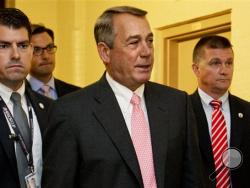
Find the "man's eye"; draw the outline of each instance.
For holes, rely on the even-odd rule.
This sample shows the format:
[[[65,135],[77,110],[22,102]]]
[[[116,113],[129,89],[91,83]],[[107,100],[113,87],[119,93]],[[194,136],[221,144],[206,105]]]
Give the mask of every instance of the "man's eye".
[[[150,43],[153,43],[153,39],[148,39],[149,44]]]
[[[152,47],[153,45],[153,39],[149,39],[148,42],[147,40],[148,46]]]
[[[22,44],[18,44],[18,48],[23,49],[27,49],[29,46],[29,44],[27,43],[20,43]]]
[[[222,63],[219,61],[211,61],[210,64],[213,65],[218,65]]]
[[[129,44],[133,45],[138,43],[138,41],[131,41]]]
[[[9,44],[0,44],[0,49],[6,49],[10,48],[11,45]]]
[[[229,66],[233,65],[233,62],[231,61],[227,61],[229,62],[224,63]]]
[[[34,47],[34,51],[37,52],[39,52],[43,49],[39,47],[38,47]]]
[[[52,51],[54,47],[55,46],[47,46],[47,48],[45,48],[49,51]]]

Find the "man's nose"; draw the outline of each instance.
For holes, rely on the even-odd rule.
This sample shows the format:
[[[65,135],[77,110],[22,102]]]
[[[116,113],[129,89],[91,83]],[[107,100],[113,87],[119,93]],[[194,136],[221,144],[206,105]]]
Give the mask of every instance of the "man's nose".
[[[141,48],[141,56],[148,56],[152,54],[152,52],[153,48],[146,43],[148,42],[143,42]]]
[[[12,50],[11,48],[12,52],[12,58],[17,59],[21,58],[20,57],[20,53],[18,48],[16,44],[12,44]]]

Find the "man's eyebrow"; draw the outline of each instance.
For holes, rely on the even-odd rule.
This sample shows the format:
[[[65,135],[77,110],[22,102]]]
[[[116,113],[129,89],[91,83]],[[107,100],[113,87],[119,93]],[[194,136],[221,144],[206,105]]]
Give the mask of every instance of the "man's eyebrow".
[[[9,41],[0,40],[0,43],[10,44],[14,43]],[[23,41],[18,41],[16,42],[17,44],[22,43],[29,43],[29,40],[25,40]]]
[[[142,37],[139,35],[132,35],[130,36],[125,40],[128,41],[132,39],[140,39]]]
[[[128,37],[126,41],[128,41],[132,39],[140,39],[141,37],[141,35],[132,35]],[[153,33],[152,32],[150,33],[146,36],[146,38],[153,37]]]
[[[154,37],[153,33],[152,32],[148,34],[147,37]]]
[[[7,41],[0,40],[0,43],[11,44],[11,42]]]

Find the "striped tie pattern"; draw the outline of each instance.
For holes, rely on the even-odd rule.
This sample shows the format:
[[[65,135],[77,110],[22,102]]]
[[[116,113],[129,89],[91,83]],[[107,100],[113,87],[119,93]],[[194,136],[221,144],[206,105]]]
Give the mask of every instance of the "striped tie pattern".
[[[223,152],[227,150],[228,148],[227,134],[226,123],[223,115],[221,109],[221,101],[216,100],[212,100],[209,104],[213,107],[212,118],[212,146],[215,165],[216,177],[216,188],[230,188],[230,178],[229,169],[224,166],[223,162],[226,159],[222,160],[222,158]]]
[[[140,106],[140,98],[138,95],[134,94],[131,99],[131,103],[133,106],[131,120],[131,135],[133,143],[136,153],[140,168],[144,186],[144,188],[157,188],[155,174],[154,169],[153,158],[151,142],[150,131],[146,119],[142,110]]]

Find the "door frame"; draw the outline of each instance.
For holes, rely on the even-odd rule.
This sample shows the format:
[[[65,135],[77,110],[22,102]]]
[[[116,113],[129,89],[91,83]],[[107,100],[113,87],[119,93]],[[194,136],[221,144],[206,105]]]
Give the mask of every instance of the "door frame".
[[[157,29],[157,35],[159,39],[157,39],[161,42],[162,50],[163,51],[159,50],[159,54],[162,54],[161,57],[163,64],[161,67],[163,68],[163,84],[165,84],[173,87],[178,88],[178,57],[179,53],[178,46],[180,42],[187,41],[192,39],[199,38],[202,36],[207,35],[217,34],[231,31],[231,9],[223,11],[219,12],[213,14],[200,17],[186,21],[162,27]]]

